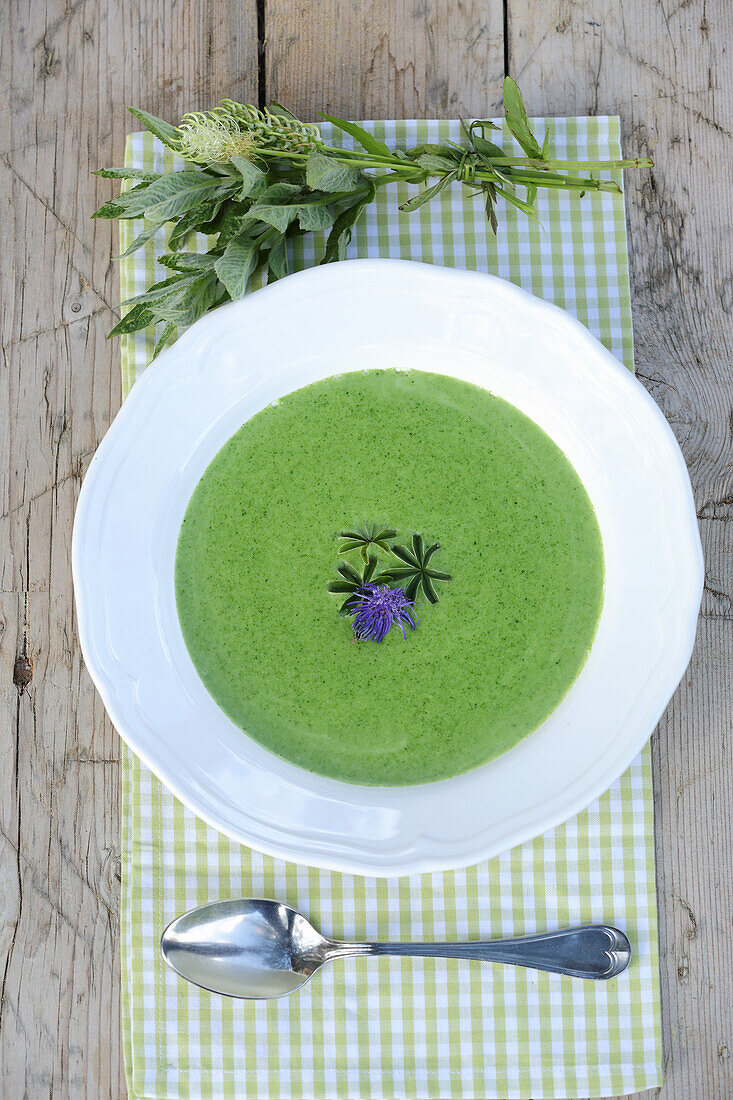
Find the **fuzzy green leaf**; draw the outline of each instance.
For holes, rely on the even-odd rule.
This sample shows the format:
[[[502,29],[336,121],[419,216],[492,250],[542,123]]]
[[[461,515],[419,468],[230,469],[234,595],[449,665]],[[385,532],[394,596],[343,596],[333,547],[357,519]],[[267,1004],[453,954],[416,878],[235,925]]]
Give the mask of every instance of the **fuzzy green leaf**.
[[[164,348],[175,331],[177,326],[172,322],[168,322],[164,327],[157,341],[153,352],[152,359],[154,360]]]
[[[368,180],[368,192],[361,198],[339,214],[334,223],[328,238],[324,255],[320,263],[327,263],[344,258],[347,247],[351,239],[354,227],[364,208],[373,201],[375,194],[375,187],[371,180]]]
[[[436,551],[440,549],[440,543],[435,543],[430,546],[422,555],[422,564],[423,568],[426,568],[430,560]]]
[[[195,210],[183,216],[178,220],[172,229],[168,238],[168,248],[174,252],[182,248],[185,244],[190,234],[194,232],[199,223],[201,215],[199,211]]]
[[[259,242],[246,238],[236,238],[229,242],[223,254],[215,263],[214,269],[218,277],[226,288],[232,300],[237,300],[243,296],[246,291],[250,277],[257,265],[259,253]]]
[[[266,174],[251,162],[240,156],[231,156],[231,160],[242,180],[242,185],[236,196],[237,199],[242,200],[260,193],[264,190],[267,178]]]
[[[153,115],[139,109],[128,107],[128,111],[167,146],[177,152],[181,149],[177,128],[165,121]]]
[[[221,178],[199,171],[184,171],[169,173],[150,185],[133,201],[126,204],[125,216],[129,218],[143,215],[149,220],[160,222],[171,220],[199,205],[203,199],[215,189],[221,186]]]
[[[276,229],[279,233],[283,234],[297,214],[299,209],[298,205],[270,204],[260,202],[253,205],[245,217],[246,222],[258,220]]]
[[[340,544],[338,548],[339,554],[344,554],[360,548],[364,545],[361,539],[347,539]]]
[[[177,274],[150,286],[147,290],[124,301],[121,305],[131,305],[140,303],[152,306],[164,302],[170,298],[176,298],[188,285],[193,283],[196,276],[192,274],[187,275]]]
[[[268,268],[273,280],[277,280],[287,275],[288,271],[287,243],[285,238],[281,236],[270,250],[268,254]]]
[[[135,332],[146,327],[153,322],[154,318],[152,312],[143,304],[137,304],[130,309],[108,334],[108,338],[121,335]]]
[[[400,567],[389,567],[381,574],[385,579],[396,580],[406,579],[415,575],[415,568],[410,566],[402,566]]]
[[[141,194],[151,185],[146,181],[142,181],[130,189],[119,194],[116,198],[105,203],[93,213],[92,218],[125,218],[127,209],[130,205],[139,201]]]
[[[159,173],[149,172],[142,169],[127,167],[100,169],[93,171],[93,174],[103,178],[116,179],[134,179],[149,182],[157,180],[162,175]]]
[[[203,272],[212,268],[218,257],[213,253],[176,252],[172,254],[168,253],[159,257],[158,262],[162,265],[177,272],[186,272],[190,271]]]
[[[213,271],[199,278],[187,294],[187,306],[184,323],[188,325],[192,324],[211,308],[223,300],[219,292],[219,284]]]
[[[155,222],[150,225],[146,226],[133,240],[127,248],[116,258],[121,259],[126,257],[138,249],[144,246],[162,227],[164,223],[160,222]]]
[[[298,222],[301,228],[305,231],[321,231],[329,228],[333,223],[334,217],[333,213],[328,206],[323,204],[317,205],[309,204],[311,205],[303,205],[298,207]]]
[[[267,187],[265,191],[259,197],[259,201],[264,203],[273,204],[286,202],[303,193],[303,188],[298,184],[290,183],[286,181],[279,181]]]
[[[358,170],[327,156],[318,150],[314,150],[308,157],[306,164],[306,181],[311,190],[319,190],[327,192],[350,192],[356,190],[362,181],[362,175]]]
[[[271,114],[296,122],[301,122],[292,112],[277,101],[271,101],[268,105],[268,109]]]
[[[222,300],[219,290],[220,285],[215,274],[211,272],[190,280],[176,293],[172,292],[169,297],[153,303],[151,309],[157,320],[175,323],[177,327],[185,327],[193,323],[209,309]]]
[[[91,216],[92,219],[113,219],[118,218],[124,214],[124,208],[114,200],[110,200],[97,209]]]

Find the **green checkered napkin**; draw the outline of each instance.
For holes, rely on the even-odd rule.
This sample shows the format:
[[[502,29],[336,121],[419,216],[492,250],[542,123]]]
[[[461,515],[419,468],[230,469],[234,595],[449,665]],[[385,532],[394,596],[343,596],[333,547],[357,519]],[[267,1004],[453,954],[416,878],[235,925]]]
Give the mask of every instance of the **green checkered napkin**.
[[[452,872],[375,881],[296,865],[238,846],[187,811],[127,749],[123,754],[122,860],[122,976],[124,1049],[130,1095],[139,1098],[292,1098],[296,1100],[429,1098],[592,1097],[648,1089],[662,1080],[650,753],[647,747],[623,777],[590,808],[557,829],[488,862]],[[261,895],[285,900],[305,912],[325,934],[347,939],[438,940],[506,936],[594,921],[609,921],[628,931],[635,957],[627,972],[611,983],[586,982],[514,968],[447,960],[355,959],[326,968],[298,994],[270,1003],[238,1002],[201,991],[165,969],[158,951],[159,932],[174,915],[213,899]],[[412,215],[399,215],[396,208],[408,189],[398,184],[383,188],[354,235],[349,255],[399,257],[496,273],[571,311],[631,368],[632,336],[623,197],[539,195],[540,227],[509,206],[501,208],[498,238],[488,231],[481,201],[457,184]],[[555,154],[572,158],[620,156],[618,119],[602,117],[546,120]],[[370,123],[375,133],[391,143],[459,139],[459,125],[451,120]],[[155,263],[164,241],[157,240],[122,263],[122,297],[130,296],[165,274]],[[129,138],[126,163],[158,170],[175,159],[147,133]],[[125,392],[145,367],[154,340],[139,333],[123,343],[122,369]],[[311,265],[320,251],[300,241],[292,258],[295,268]],[[123,249],[135,227],[122,222]]]

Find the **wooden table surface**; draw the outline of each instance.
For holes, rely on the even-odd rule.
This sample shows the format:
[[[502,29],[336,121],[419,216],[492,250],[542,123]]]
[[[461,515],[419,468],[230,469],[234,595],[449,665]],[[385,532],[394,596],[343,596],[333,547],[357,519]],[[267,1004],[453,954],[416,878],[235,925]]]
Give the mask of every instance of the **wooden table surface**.
[[[122,163],[124,136],[134,125],[123,105],[134,104],[175,121],[188,109],[209,107],[224,95],[261,104],[274,97],[311,120],[319,109],[354,118],[497,114],[504,73],[519,79],[532,114],[620,113],[626,149],[653,156],[654,170],[629,178],[628,209],[637,370],[677,435],[690,468],[708,569],[697,643],[691,666],[653,738],[665,1073],[663,1100],[725,1100],[733,1096],[733,905],[731,720],[733,669],[733,374],[733,187],[732,4],[722,0],[189,0],[8,0],[2,14],[3,95],[0,176],[3,244],[0,483],[0,1086],[2,1100],[124,1097],[119,998],[119,743],[83,666],[76,635],[70,566],[72,518],[83,474],[120,403],[119,348],[105,340],[119,295],[112,227],[88,217],[113,187],[89,175],[92,167]]]

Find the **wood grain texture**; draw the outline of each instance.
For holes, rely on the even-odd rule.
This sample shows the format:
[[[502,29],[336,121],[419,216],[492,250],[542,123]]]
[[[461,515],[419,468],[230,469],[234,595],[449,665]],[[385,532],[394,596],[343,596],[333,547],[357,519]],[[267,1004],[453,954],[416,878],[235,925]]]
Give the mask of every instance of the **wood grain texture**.
[[[508,44],[509,68],[524,90],[530,113],[620,113],[626,147],[654,157],[654,171],[629,182],[628,212],[637,370],[677,434],[690,470],[699,515],[707,573],[697,644],[690,668],[656,732],[653,743],[665,1074],[660,1100],[733,1097],[733,938],[733,760],[730,753],[733,712],[733,389],[733,191],[729,166],[733,157],[733,8],[726,0],[640,1],[636,0],[510,0]]]
[[[733,10],[726,0],[478,0],[233,0],[117,0],[97,5],[78,0],[12,0],[0,13],[0,64],[10,90],[0,113],[0,203],[7,247],[0,310],[3,356],[0,362],[0,943],[0,1096],[33,1100],[124,1097],[119,1034],[118,885],[118,743],[82,665],[75,634],[69,555],[72,516],[82,474],[119,403],[118,354],[104,339],[117,293],[112,229],[87,216],[114,188],[87,175],[89,166],[121,162],[129,119],[122,106],[129,102],[171,119],[228,95],[241,99],[277,98],[310,119],[320,109],[357,117],[454,116],[497,112],[505,65],[521,81],[532,113],[620,112],[626,145],[655,157],[654,173],[630,187],[629,214],[638,371],[677,433],[692,472],[709,572],[694,660],[654,739],[666,1077],[662,1100],[733,1097],[733,1037],[730,934],[733,909],[731,722],[733,667],[733,515],[731,333],[733,310],[733,190],[730,185],[733,121],[729,56],[733,38]]]
[[[3,7],[0,46],[5,97],[0,124],[0,200],[5,248],[0,316],[3,357],[0,366],[0,877],[0,1095],[6,1100],[118,1099],[125,1095],[119,1029],[119,743],[83,667],[75,631],[70,562],[72,519],[82,475],[120,402],[118,350],[105,339],[119,295],[113,256],[118,250],[109,224],[90,220],[91,211],[113,192],[111,183],[90,177],[90,167],[123,162],[125,133],[132,127],[123,106],[129,102],[170,118],[221,95],[257,96],[257,49],[255,3],[159,0],[92,4],[77,0],[19,0]]]
[[[267,0],[265,27],[266,94],[308,119],[317,119],[317,111],[361,118],[457,117],[495,113],[501,101],[503,74],[503,25],[502,0],[457,0],[448,4],[440,0],[321,0]]]

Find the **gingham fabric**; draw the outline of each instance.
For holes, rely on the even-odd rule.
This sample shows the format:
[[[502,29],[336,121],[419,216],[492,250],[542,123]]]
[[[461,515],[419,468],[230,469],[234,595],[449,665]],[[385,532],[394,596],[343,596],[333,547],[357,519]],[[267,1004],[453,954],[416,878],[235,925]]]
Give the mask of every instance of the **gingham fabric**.
[[[453,872],[388,880],[367,879],[294,865],[239,846],[209,827],[181,805],[127,749],[123,755],[122,854],[122,981],[124,1050],[130,1096],[140,1098],[270,1098],[368,1100],[607,1096],[651,1088],[662,1080],[650,756],[647,747],[624,776],[592,806],[563,826],[488,862]],[[216,898],[263,896],[283,899],[303,911],[328,935],[348,939],[438,940],[506,936],[594,921],[611,922],[626,930],[633,946],[634,962],[620,978],[609,983],[586,982],[514,968],[447,960],[357,959],[327,967],[297,995],[269,1003],[238,1002],[201,991],[164,968],[157,946],[161,930],[176,914]],[[632,337],[623,197],[539,195],[540,226],[501,204],[497,238],[488,230],[481,201],[457,184],[414,214],[399,215],[396,207],[412,189],[394,184],[383,188],[355,233],[349,256],[392,256],[493,272],[561,305],[581,319],[631,369]],[[614,158],[620,155],[618,119],[602,117],[547,120],[557,156]],[[411,144],[461,136],[453,120],[368,123],[387,142]],[[155,272],[160,239],[121,264],[122,298],[143,290]],[[155,338],[140,334],[123,340],[122,367],[125,392],[145,367]],[[127,162],[157,169],[176,160],[150,136],[136,133],[128,141]],[[315,263],[322,241],[299,243],[292,259],[295,268]],[[138,227],[122,222],[123,249]],[[540,141],[546,123],[536,120]]]

